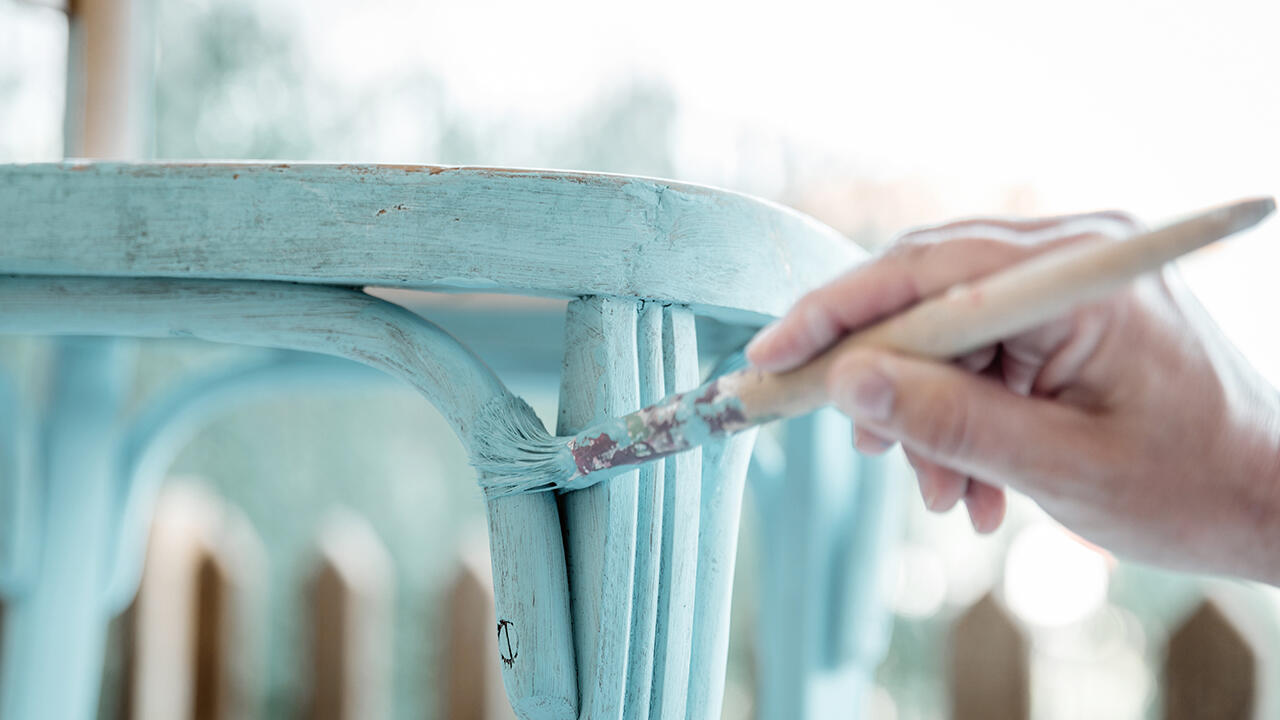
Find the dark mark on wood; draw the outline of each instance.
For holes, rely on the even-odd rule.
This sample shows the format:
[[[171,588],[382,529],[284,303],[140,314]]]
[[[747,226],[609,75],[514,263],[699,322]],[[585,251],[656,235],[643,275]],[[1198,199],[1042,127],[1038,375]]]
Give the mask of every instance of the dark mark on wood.
[[[503,618],[497,624],[497,633],[500,655],[503,662],[507,667],[512,667],[518,655],[519,646],[513,623]]]

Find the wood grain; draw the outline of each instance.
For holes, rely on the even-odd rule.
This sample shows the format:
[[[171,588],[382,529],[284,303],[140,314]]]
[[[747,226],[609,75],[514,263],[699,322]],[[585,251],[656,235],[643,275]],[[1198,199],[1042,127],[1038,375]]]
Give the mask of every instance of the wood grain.
[[[662,544],[658,585],[658,621],[655,637],[652,698],[652,715],[661,718],[685,718],[692,653],[695,593],[698,562],[698,533],[701,511],[702,450],[695,449],[665,459],[664,474]],[[698,364],[698,342],[693,315],[687,307],[669,306],[664,309],[662,342],[664,395],[695,388],[700,380]]]
[[[637,536],[638,472],[632,469],[614,481],[560,495],[561,499],[582,717],[605,720],[622,718],[627,680]],[[570,303],[566,320],[566,337],[557,434],[569,434],[605,416],[617,415],[640,405],[636,326],[639,302],[609,298],[586,298]]]
[[[504,292],[572,298],[587,295],[645,298],[690,305],[701,313],[754,322],[780,314],[802,293],[856,262],[865,254],[829,227],[781,206],[734,193],[662,180],[584,173],[419,166],[243,164],[66,164],[0,165],[0,223],[6,234],[0,253],[0,273],[281,280],[314,283]]]

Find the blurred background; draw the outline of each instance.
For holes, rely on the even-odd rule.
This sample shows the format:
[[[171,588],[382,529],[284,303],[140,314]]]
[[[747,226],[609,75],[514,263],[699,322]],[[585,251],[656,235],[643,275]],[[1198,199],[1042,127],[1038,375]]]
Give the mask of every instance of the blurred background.
[[[909,226],[980,214],[1037,215],[1120,207],[1152,223],[1241,195],[1280,193],[1279,3],[1242,0],[1028,3],[1014,0],[760,3],[660,0],[633,7],[580,0],[431,2],[403,0],[157,0],[154,157],[538,166],[642,174],[725,187],[769,198],[812,214],[872,251]],[[317,528],[359,518],[388,563],[395,622],[391,712],[395,718],[437,717],[441,609],[461,539],[473,535],[484,514],[463,456],[440,417],[409,389],[387,384],[317,397],[295,394],[251,404],[221,418],[188,444],[172,468],[190,494],[211,497],[256,536],[268,571],[263,601],[261,696],[251,704],[267,718],[298,714],[306,659],[299,609],[315,568]],[[1245,583],[1171,574],[1113,559],[1073,540],[1025,500],[1015,498],[1006,527],[991,537],[975,537],[962,511],[929,516],[904,471],[900,486],[909,510],[886,599],[895,619],[888,657],[878,670],[873,717],[904,720],[946,718],[946,646],[956,618],[991,591],[1030,640],[1034,718],[1160,717],[1162,654],[1170,633],[1203,597],[1213,597],[1256,648],[1277,648],[1277,591]],[[60,160],[68,33],[64,14],[54,9],[0,0],[0,163]],[[1183,273],[1217,321],[1265,377],[1280,383],[1280,338],[1270,308],[1280,307],[1280,288],[1269,275],[1280,259],[1273,226],[1183,261]],[[726,717],[752,716],[753,561],[760,544],[748,496],[740,545]],[[141,344],[137,401],[224,351],[179,341]],[[3,338],[0,359],[37,394],[50,351],[42,342]],[[126,669],[109,661],[100,717],[120,717]],[[1280,686],[1280,672],[1263,651],[1261,685]],[[556,397],[530,397],[545,417]]]

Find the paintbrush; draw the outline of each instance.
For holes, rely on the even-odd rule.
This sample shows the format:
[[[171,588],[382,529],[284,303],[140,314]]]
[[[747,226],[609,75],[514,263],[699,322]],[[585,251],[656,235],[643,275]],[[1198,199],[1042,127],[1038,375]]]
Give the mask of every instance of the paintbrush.
[[[1211,209],[1161,228],[1118,241],[1102,240],[1074,244],[1049,251],[972,282],[960,284],[845,338],[803,366],[780,374],[748,368],[721,375],[693,390],[671,396],[628,415],[597,423],[572,436],[552,437],[531,413],[511,413],[507,406],[482,419],[487,425],[471,461],[481,473],[479,483],[490,495],[584,488],[640,463],[680,452],[717,438],[776,419],[803,415],[827,405],[826,380],[836,356],[853,347],[876,347],[926,358],[951,359],[1040,325],[1081,305],[1107,296],[1138,275],[1153,270],[1186,253],[1256,224],[1274,210],[1274,199],[1259,197]]]

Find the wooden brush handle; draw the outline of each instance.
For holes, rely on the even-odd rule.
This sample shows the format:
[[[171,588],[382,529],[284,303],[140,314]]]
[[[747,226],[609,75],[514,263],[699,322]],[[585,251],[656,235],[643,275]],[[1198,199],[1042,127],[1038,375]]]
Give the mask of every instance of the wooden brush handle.
[[[1275,209],[1272,198],[1259,198],[1215,208],[1167,226],[1120,241],[1101,239],[1072,245],[1043,254],[973,282],[952,286],[947,291],[845,338],[804,366],[778,375],[750,369],[722,379],[722,388],[740,396],[748,419],[799,416],[829,404],[825,383],[832,364],[841,353],[855,347],[876,347],[927,358],[943,359],[955,357],[1043,324],[1083,304],[1108,296],[1136,276],[1153,270],[1190,251],[1256,224]]]

